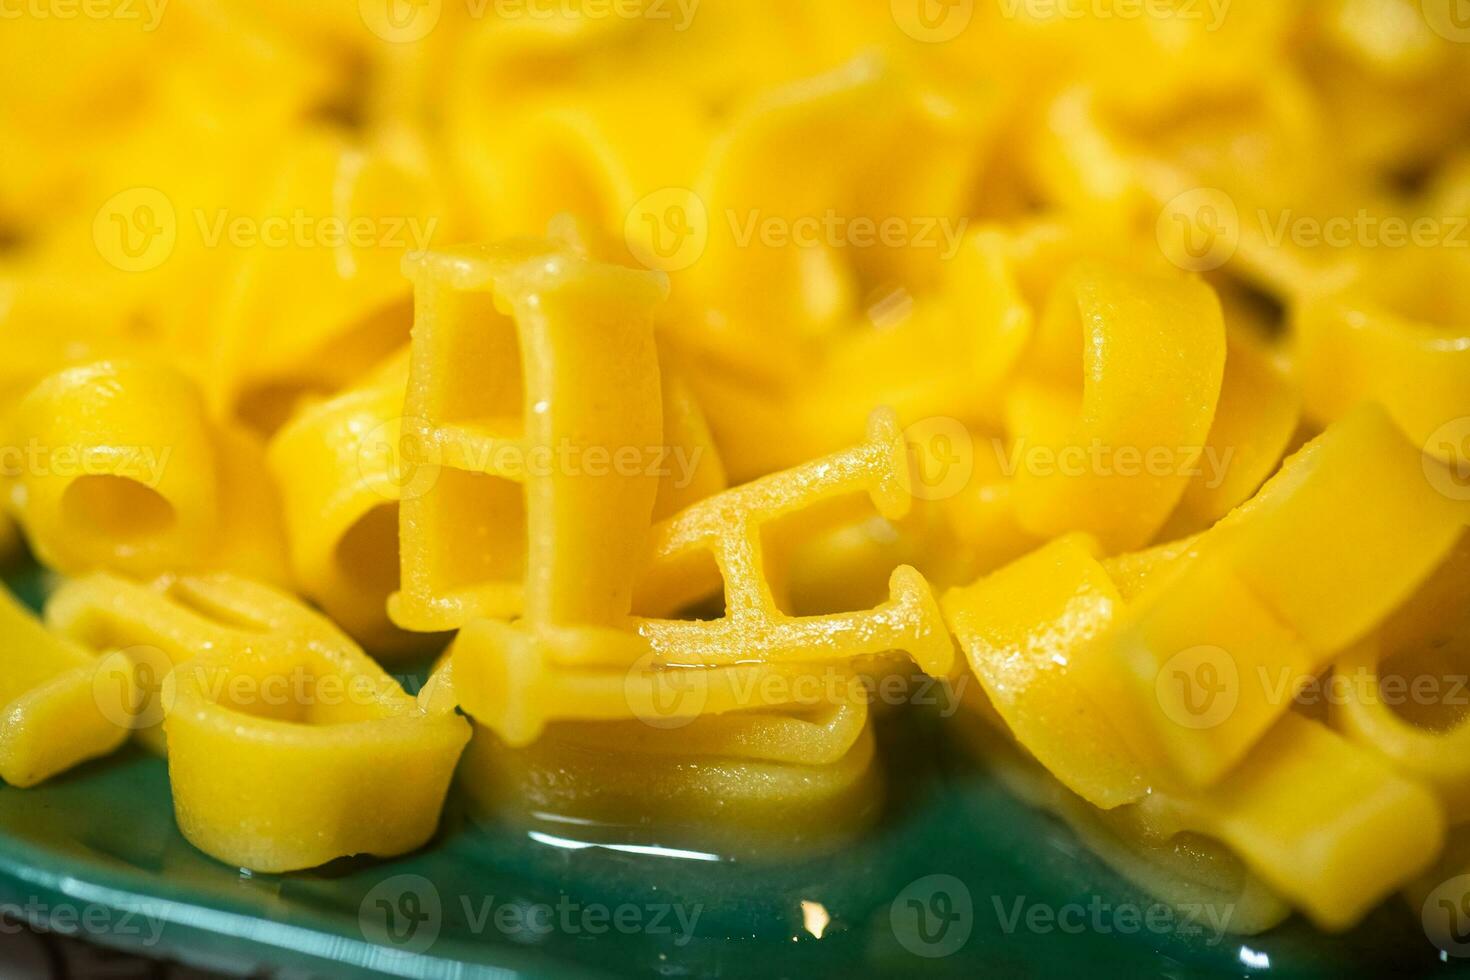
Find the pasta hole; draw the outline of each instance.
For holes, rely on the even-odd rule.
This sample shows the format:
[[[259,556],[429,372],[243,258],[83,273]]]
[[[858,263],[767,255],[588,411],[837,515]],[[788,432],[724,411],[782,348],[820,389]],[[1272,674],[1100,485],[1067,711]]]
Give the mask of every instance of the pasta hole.
[[[897,527],[877,513],[866,494],[850,494],[774,520],[761,528],[767,579],[779,607],[786,615],[809,616],[837,614],[873,608],[887,600],[889,579],[894,567],[914,561]]]
[[[322,398],[330,395],[330,389],[322,384],[315,384],[302,380],[282,379],[248,386],[241,392],[236,402],[236,414],[247,427],[263,436],[269,436],[282,427],[304,401],[313,398]]]
[[[398,588],[399,576],[398,525],[398,505],[386,502],[372,509],[351,526],[343,536],[336,549],[337,563],[344,576],[366,594],[386,596]]]
[[[1470,720],[1470,534],[1464,535],[1444,562],[1422,583],[1415,595],[1390,617],[1380,630],[1383,654],[1379,667],[1379,695],[1388,707],[1410,723],[1433,732],[1444,733]]]
[[[85,475],[73,481],[64,492],[61,503],[64,519],[82,534],[117,541],[135,541],[165,532],[171,528],[176,516],[172,505],[158,492],[133,479],[109,474]]]
[[[687,596],[672,618],[685,621],[713,621],[723,618],[727,613],[726,597],[717,562],[710,552],[701,550],[690,555],[685,559],[679,574],[680,579],[690,587]]]
[[[1463,724],[1470,715],[1470,636],[1444,637],[1433,645],[1396,654],[1382,663],[1379,672],[1379,694],[1396,714],[1418,727],[1436,733],[1446,733]]]

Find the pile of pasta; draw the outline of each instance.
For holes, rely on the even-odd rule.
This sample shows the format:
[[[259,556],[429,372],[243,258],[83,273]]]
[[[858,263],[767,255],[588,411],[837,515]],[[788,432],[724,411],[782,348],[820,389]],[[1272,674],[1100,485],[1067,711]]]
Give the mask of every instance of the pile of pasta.
[[[190,842],[224,862],[267,872],[310,868],[349,854],[398,855],[430,840],[454,772],[486,806],[821,829],[873,793],[875,689],[938,681],[961,698],[987,756],[1037,805],[1065,816],[1118,867],[1171,900],[1209,894],[1239,905],[1235,929],[1264,930],[1294,909],[1337,931],[1399,889],[1415,900],[1467,868],[1455,829],[1470,813],[1470,723],[1448,698],[1405,705],[1383,696],[1393,678],[1452,679],[1470,654],[1470,280],[1470,37],[1417,0],[1237,0],[1232,4],[937,4],[844,0],[412,5],[385,19],[380,4],[190,0],[145,29],[120,17],[25,17],[0,32],[0,329],[6,540],[54,573],[42,618],[0,603],[0,778],[27,787],[137,739],[167,757],[177,822]],[[433,675],[412,694],[386,668],[434,655]],[[1354,232],[1328,245],[1299,231],[1347,217]],[[1301,694],[1344,679],[1330,706]]]

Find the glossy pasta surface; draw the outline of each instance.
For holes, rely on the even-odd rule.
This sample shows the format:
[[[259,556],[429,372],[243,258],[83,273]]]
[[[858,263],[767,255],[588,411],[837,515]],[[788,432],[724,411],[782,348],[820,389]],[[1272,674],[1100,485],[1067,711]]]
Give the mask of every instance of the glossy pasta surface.
[[[0,24],[0,551],[52,575],[40,616],[0,595],[0,780],[28,788],[136,740],[167,759],[176,820],[188,842],[226,865],[278,874],[432,847],[446,801],[459,793],[478,819],[673,828],[681,835],[832,844],[863,831],[885,805],[884,738],[942,690],[949,737],[989,759],[1004,783],[1166,904],[1196,893],[1241,906],[1240,932],[1263,932],[1296,913],[1327,934],[1349,929],[1386,901],[1470,912],[1470,715],[1459,701],[1470,659],[1470,28],[1457,0],[1014,1],[740,0],[519,3],[183,0],[160,8],[97,3],[76,17],[39,16],[45,1]],[[1448,956],[1470,955],[1470,944],[1424,912],[1427,938]]]

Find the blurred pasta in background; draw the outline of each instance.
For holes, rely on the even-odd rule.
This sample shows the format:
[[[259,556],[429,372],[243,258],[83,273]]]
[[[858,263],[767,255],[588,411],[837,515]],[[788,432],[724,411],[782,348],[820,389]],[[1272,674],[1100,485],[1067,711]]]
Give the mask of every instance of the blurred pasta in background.
[[[396,855],[430,839],[457,760],[468,794],[487,810],[655,815],[692,833],[730,823],[858,833],[883,793],[874,747],[884,683],[939,683],[966,707],[956,728],[1024,798],[1068,821],[1110,863],[1169,902],[1214,895],[1239,905],[1235,929],[1259,932],[1295,910],[1339,931],[1400,889],[1415,902],[1461,873],[1470,785],[1465,707],[1386,696],[1392,678],[1453,679],[1470,656],[1470,20],[1456,0],[825,0],[110,0],[72,13],[38,0],[0,25],[0,411],[7,554],[28,553],[58,576],[40,628],[22,608],[1,605],[8,727],[0,727],[0,777],[24,786],[117,747],[117,704],[85,694],[105,664],[146,743],[167,753],[180,828],[201,850],[235,865],[286,872],[354,853]],[[251,698],[283,672],[335,679],[352,697]],[[408,694],[382,668],[440,655],[424,690]]]

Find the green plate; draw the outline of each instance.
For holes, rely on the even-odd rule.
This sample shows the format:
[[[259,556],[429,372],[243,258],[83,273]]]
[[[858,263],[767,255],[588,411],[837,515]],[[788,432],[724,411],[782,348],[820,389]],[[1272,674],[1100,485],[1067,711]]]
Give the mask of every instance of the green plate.
[[[651,831],[640,844],[588,844],[576,827],[554,833],[470,820],[463,800],[452,796],[437,838],[424,850],[390,861],[346,861],[309,873],[259,876],[217,863],[189,846],[173,825],[165,763],[133,748],[28,790],[0,787],[0,905],[35,924],[126,949],[234,972],[280,970],[285,976],[464,978],[512,976],[956,976],[1053,977],[1081,969],[1091,976],[1345,977],[1446,975],[1457,971],[1432,947],[1405,902],[1391,901],[1350,934],[1326,939],[1298,918],[1250,940],[1218,935],[1207,925],[1145,915],[1156,904],[1092,857],[1065,825],[1014,800],[934,715],[912,711],[878,726],[885,803],[873,827],[855,839],[766,859],[728,858],[687,845],[664,847]],[[14,579],[17,591],[35,598],[35,575]]]

